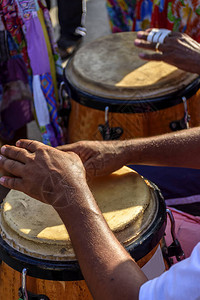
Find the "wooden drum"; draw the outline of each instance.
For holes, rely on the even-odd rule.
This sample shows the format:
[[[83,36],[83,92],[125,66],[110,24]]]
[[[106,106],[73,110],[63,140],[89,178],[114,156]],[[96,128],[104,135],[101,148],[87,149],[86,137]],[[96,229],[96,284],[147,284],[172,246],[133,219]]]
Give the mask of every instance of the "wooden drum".
[[[84,46],[78,50],[74,57],[69,60],[64,72],[65,76],[66,88],[71,99],[71,111],[69,119],[69,142],[75,142],[79,140],[101,140],[103,138],[99,131],[104,132],[104,139],[109,139],[109,136],[105,134],[107,123],[105,120],[105,109],[108,113],[108,118],[111,135],[110,139],[115,139],[119,138],[124,139],[162,134],[174,130],[182,129],[187,127],[185,119],[187,112],[190,116],[189,127],[200,126],[200,94],[199,90],[200,84],[200,78],[197,74],[193,74],[179,70],[175,67],[162,62],[148,62],[140,59],[137,54],[142,51],[133,45],[137,34],[133,32],[124,32],[110,35],[100,38]]]
[[[53,300],[93,299],[82,276],[67,231],[58,215],[51,206],[42,203],[20,192],[11,190],[5,198],[1,208],[1,218],[0,257],[2,261],[0,267],[0,293],[5,300],[18,300],[18,291],[23,285],[31,300],[31,293],[35,295],[43,295],[36,299]],[[159,244],[164,235],[166,223],[166,207],[163,199],[156,187],[144,179],[137,173],[126,166],[110,175],[96,179],[90,183],[90,187],[99,206],[108,224],[120,242],[138,262],[139,266],[144,268],[153,261],[150,267],[150,273],[154,272],[154,276],[160,275],[165,269],[164,262]],[[160,269],[157,269],[158,265],[154,256],[161,260]]]

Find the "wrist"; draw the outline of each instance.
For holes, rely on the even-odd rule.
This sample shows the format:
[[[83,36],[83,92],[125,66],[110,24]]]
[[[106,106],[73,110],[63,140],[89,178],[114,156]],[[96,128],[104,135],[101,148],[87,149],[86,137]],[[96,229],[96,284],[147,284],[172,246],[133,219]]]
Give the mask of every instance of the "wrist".
[[[82,178],[74,178],[76,179],[71,178],[68,180],[63,179],[57,187],[54,193],[53,201],[50,203],[56,211],[64,208],[68,209],[81,199],[80,196],[83,190],[83,188],[86,189],[87,185],[86,178],[84,177],[80,177]]]
[[[86,182],[85,182],[81,184],[83,185],[78,185],[74,191],[74,192],[71,198],[67,198],[65,194],[62,195],[62,199],[60,203],[61,204],[62,202],[62,206],[53,206],[55,210],[56,210],[63,222],[67,228],[74,224],[74,220],[80,220],[85,219],[87,214],[93,212],[91,213],[95,213],[95,215],[99,213],[99,209],[91,192]]]

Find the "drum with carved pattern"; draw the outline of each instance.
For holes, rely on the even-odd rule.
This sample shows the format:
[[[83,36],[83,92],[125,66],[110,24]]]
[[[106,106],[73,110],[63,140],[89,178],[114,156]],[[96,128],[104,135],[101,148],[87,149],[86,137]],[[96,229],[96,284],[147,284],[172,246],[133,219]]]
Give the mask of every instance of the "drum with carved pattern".
[[[76,53],[69,61],[65,69],[65,77],[66,89],[69,95],[71,103],[71,111],[69,119],[69,142],[75,142],[80,140],[123,139],[156,135],[176,130],[200,125],[200,93],[199,89],[200,85],[200,78],[197,74],[193,74],[180,70],[175,67],[165,63],[152,61],[148,62],[140,59],[137,54],[142,51],[133,45],[137,34],[133,32],[122,32],[102,37],[80,48]]]

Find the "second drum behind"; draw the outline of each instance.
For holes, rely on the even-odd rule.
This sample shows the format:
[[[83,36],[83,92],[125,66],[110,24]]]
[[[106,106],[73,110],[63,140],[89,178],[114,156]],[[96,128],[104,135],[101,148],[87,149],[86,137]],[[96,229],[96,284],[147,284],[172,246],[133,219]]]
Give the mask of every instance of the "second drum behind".
[[[80,140],[123,139],[155,135],[186,128],[189,126],[193,127],[200,125],[200,118],[198,113],[200,106],[200,98],[198,90],[200,86],[200,80],[198,75],[189,73],[181,70],[162,62],[149,62],[141,60],[137,55],[141,50],[134,46],[134,40],[137,34],[133,32],[126,32],[109,35],[98,39],[82,47],[69,62],[65,69],[65,78],[67,89],[70,95],[72,107],[69,120],[69,142],[75,142]]]

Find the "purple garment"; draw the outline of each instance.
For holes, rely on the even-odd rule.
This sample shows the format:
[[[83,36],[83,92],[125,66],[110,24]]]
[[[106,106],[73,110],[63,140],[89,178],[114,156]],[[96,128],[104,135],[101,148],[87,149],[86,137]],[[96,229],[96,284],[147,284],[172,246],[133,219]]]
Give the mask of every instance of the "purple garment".
[[[9,108],[6,109],[2,111],[1,116],[2,123],[3,123],[6,128],[10,130],[14,130],[14,131],[22,127],[32,120],[33,119],[33,115],[31,109],[30,101],[28,100],[23,100],[19,101],[16,101],[10,104]]]
[[[8,131],[16,130],[23,126],[29,122],[33,119],[32,108],[32,96],[29,85],[24,83],[24,82],[19,80],[17,81],[13,81],[8,83],[4,85],[3,89],[4,89],[2,98],[1,103],[1,122],[4,127],[8,129]]]
[[[28,84],[28,75],[27,68],[24,61],[23,61],[21,57],[11,57],[6,61],[0,64],[0,71],[1,69],[0,76],[0,84],[2,84],[3,85],[13,81],[18,81],[18,80],[22,81],[26,84]]]
[[[1,111],[2,111],[8,108],[11,104],[12,103],[16,101],[27,100],[29,100],[30,104],[32,103],[32,96],[29,85],[24,83],[24,82],[19,80],[17,81],[13,81],[8,83],[3,86],[3,93],[1,105]]]
[[[26,33],[27,45],[28,53],[30,60],[31,67],[33,72],[33,75],[39,75],[45,73],[50,73],[50,65],[49,61],[48,52],[45,39],[43,34],[43,30],[39,20],[38,17],[34,17],[28,20],[25,20],[25,24],[27,32]]]

